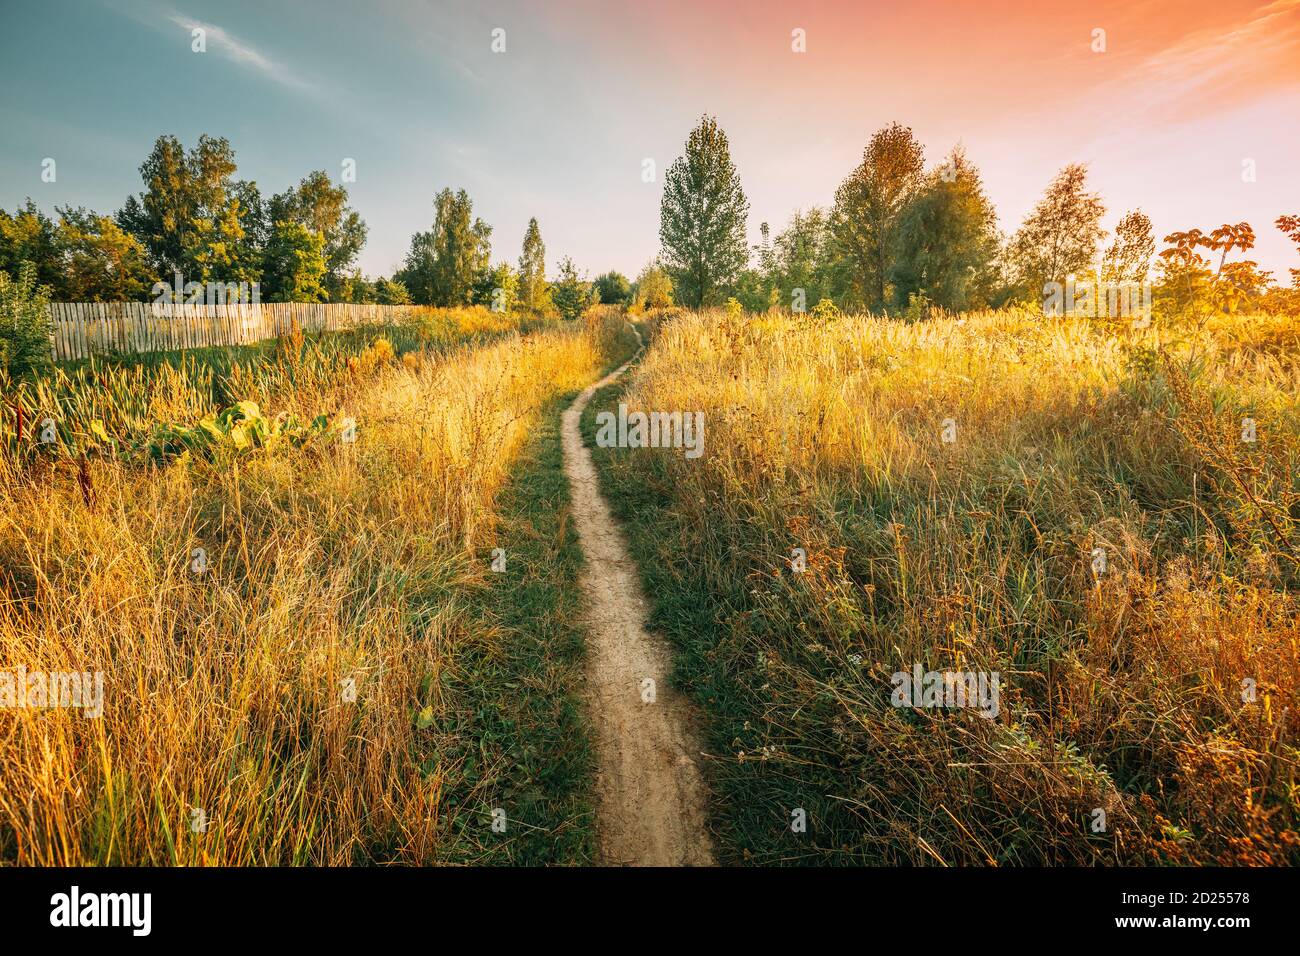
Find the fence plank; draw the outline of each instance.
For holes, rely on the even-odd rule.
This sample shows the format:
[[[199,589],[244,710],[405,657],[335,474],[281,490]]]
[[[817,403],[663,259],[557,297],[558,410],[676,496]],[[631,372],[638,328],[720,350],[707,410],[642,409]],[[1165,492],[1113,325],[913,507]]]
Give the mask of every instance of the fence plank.
[[[51,353],[57,361],[71,361],[107,351],[138,353],[248,344],[289,334],[295,326],[308,333],[343,332],[368,324],[391,323],[410,316],[414,307],[340,303],[205,303],[85,302],[81,303],[49,303],[48,312],[51,328]]]

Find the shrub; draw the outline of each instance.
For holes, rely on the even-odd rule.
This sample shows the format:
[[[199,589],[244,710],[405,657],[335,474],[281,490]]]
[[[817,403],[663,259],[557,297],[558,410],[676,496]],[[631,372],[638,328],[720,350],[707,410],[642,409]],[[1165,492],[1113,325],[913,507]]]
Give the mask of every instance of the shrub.
[[[0,271],[0,367],[13,378],[29,376],[32,372],[48,368],[52,363],[52,331],[48,315],[49,289],[36,284],[35,266],[25,261],[20,265],[17,278],[13,279],[6,272]]]
[[[811,313],[813,318],[818,320],[827,321],[840,317],[841,313],[839,309],[834,302],[826,298],[822,298],[814,307]]]

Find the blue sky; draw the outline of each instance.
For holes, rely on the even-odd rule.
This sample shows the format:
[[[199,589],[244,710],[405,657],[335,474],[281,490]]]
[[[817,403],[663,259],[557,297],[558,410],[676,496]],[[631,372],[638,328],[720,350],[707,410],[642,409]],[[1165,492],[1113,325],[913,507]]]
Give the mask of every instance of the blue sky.
[[[538,216],[551,263],[569,253],[586,269],[636,268],[656,252],[658,185],[640,182],[640,158],[668,146],[649,135],[628,142],[610,115],[636,106],[631,87],[592,75],[580,38],[539,22],[520,5],[496,4],[489,14],[479,4],[312,3],[82,2],[11,3],[5,0],[0,73],[0,204],[9,209],[29,195],[47,210],[67,202],[112,211],[141,186],[138,168],[159,134],[173,133],[189,146],[204,132],[230,139],[243,177],[256,180],[265,195],[282,190],[317,168],[338,179],[344,158],[356,159],[357,179],[348,185],[350,201],[371,227],[361,265],[370,274],[387,273],[401,259],[413,231],[429,228],[433,195],[444,186],[467,188],[479,215],[492,225],[494,258],[517,258],[528,216]],[[506,53],[491,53],[491,30],[500,23],[506,30]],[[193,26],[207,26],[207,53],[190,50]],[[41,182],[41,160],[57,160],[57,182]],[[672,134],[679,148],[692,119],[688,113]],[[636,223],[611,236],[610,223]]]
[[[995,0],[980,4],[753,0],[747,2],[559,0],[533,3],[263,0],[0,0],[0,206],[10,209],[29,195],[47,210],[65,202],[110,212],[141,187],[138,169],[158,134],[174,134],[189,146],[204,132],[229,138],[244,176],[270,196],[319,168],[338,179],[345,157],[358,163],[349,199],[371,228],[361,265],[371,275],[389,273],[432,216],[431,197],[444,186],[467,188],[481,217],[493,226],[493,259],[515,261],[529,216],[540,221],[550,268],[565,254],[591,275],[614,267],[632,276],[656,251],[661,177],[702,112],[714,113],[728,133],[751,208],[751,237],[765,219],[779,230],[796,208],[829,203],[872,131],[896,119],[914,127],[933,164],[958,141],[980,168],[1005,230],[1013,231],[1059,167],[1084,161],[1114,220],[1138,205],[1151,215],[1158,233],[1249,219],[1261,239],[1255,257],[1281,277],[1300,260],[1270,223],[1281,213],[1299,213],[1300,0],[1095,0],[1087,5]],[[1088,47],[1098,24],[1108,30],[1109,49],[1101,56]],[[807,30],[807,52],[796,56],[789,45],[792,26]],[[191,28],[208,28],[207,53],[191,52]],[[1244,183],[1239,173],[1245,157],[1257,163],[1257,181]],[[57,182],[39,178],[45,156],[57,161]],[[492,29],[506,30],[506,53],[491,52]],[[642,160],[656,161],[656,182],[641,181]]]

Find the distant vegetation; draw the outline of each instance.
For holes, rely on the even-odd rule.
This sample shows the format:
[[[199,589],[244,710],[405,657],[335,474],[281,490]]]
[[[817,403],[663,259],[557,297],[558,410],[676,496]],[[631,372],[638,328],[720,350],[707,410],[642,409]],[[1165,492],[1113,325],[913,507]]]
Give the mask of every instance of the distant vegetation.
[[[995,211],[983,188],[979,171],[959,147],[927,171],[922,147],[909,129],[895,122],[872,135],[861,160],[836,190],[833,207],[796,211],[787,227],[773,236],[767,223],[760,224],[761,244],[747,248],[745,224],[748,206],[726,136],[712,117],[704,117],[667,175],[660,213],[661,265],[672,279],[674,302],[689,307],[722,305],[734,297],[745,310],[810,312],[823,300],[839,309],[917,317],[934,308],[950,312],[1009,306],[1043,307],[1045,284],[1076,282],[1102,290],[1119,284],[1152,282],[1160,313],[1198,323],[1212,312],[1300,312],[1297,288],[1279,286],[1246,255],[1256,239],[1249,223],[1226,224],[1205,234],[1198,229],[1167,234],[1158,255],[1149,218],[1138,209],[1124,214],[1109,240],[1100,224],[1106,210],[1100,197],[1088,189],[1086,168],[1075,164],[1062,169],[1020,228],[1010,236],[999,234]],[[1274,224],[1300,246],[1300,218],[1282,214]]]
[[[165,283],[170,295],[185,295],[174,283],[257,284],[262,301],[416,304],[446,307],[481,305],[499,312],[521,309],[537,317],[555,313],[546,274],[545,251],[536,219],[530,220],[517,270],[506,263],[491,264],[491,227],[472,215],[472,201],[464,190],[444,189],[435,196],[432,228],[413,236],[405,261],[393,276],[368,279],[355,266],[369,231],[358,213],[348,205],[348,190],[320,170],[309,173],[298,185],[265,199],[257,183],[238,178],[234,152],[226,138],[204,136],[188,152],[174,136],[161,136],[140,169],[144,188],[111,217],[83,209],[57,208],[53,219],[29,200],[11,213],[0,209],[0,272],[16,277],[23,262],[33,265],[36,283],[55,301],[138,301],[158,299],[154,283]],[[597,298],[577,276],[591,304]]]

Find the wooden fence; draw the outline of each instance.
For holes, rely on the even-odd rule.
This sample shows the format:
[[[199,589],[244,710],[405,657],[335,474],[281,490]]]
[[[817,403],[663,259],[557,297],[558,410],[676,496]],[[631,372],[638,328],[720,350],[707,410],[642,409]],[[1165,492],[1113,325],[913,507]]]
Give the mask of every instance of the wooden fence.
[[[164,351],[251,343],[279,336],[296,324],[305,331],[338,331],[366,324],[392,322],[419,307],[352,304],[265,303],[261,304],[185,304],[128,302],[124,303],[50,303],[49,312],[53,329],[53,357],[58,361],[90,357],[91,353]]]

